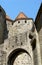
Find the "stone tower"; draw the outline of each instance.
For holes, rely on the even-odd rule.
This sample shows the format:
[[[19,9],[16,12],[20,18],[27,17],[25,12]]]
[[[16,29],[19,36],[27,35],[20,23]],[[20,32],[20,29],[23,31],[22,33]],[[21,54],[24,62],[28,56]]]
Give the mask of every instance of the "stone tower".
[[[5,18],[6,14],[2,7],[0,5],[0,43],[1,45],[4,41],[4,36],[5,30],[6,26],[5,28],[6,24],[6,19]]]
[[[35,25],[38,33],[40,45],[41,57],[41,63],[42,61],[42,2],[38,12],[37,17],[36,15]]]
[[[1,45],[0,43],[0,65],[41,65],[41,61],[40,50],[39,40],[38,35],[34,22],[32,18],[28,18],[22,11],[16,18],[14,21],[10,19],[7,15],[5,15],[5,19],[6,23],[5,21],[5,27],[3,27],[2,29],[1,28],[0,30],[2,33],[3,32],[5,33],[3,35],[5,36],[1,38],[4,38],[4,43],[3,41]],[[1,22],[4,24],[3,22],[5,20],[1,20],[3,21],[0,21]],[[6,29],[3,31],[2,31],[1,30],[4,30],[3,29],[4,28]],[[4,11],[3,8],[2,10]],[[2,16],[1,12],[0,13]],[[0,26],[1,27],[3,25]],[[4,17],[4,14],[3,15]],[[3,18],[2,17],[2,19],[3,19]],[[1,36],[1,35],[0,34],[0,36]],[[1,41],[1,40],[0,39],[0,41]]]

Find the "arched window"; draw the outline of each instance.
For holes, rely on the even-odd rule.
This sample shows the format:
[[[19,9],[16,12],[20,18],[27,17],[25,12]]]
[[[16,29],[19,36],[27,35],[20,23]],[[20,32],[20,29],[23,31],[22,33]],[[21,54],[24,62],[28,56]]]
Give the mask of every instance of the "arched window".
[[[8,65],[16,65],[16,63],[19,63],[17,65],[20,65],[20,62],[21,62],[21,65],[24,65],[25,62],[25,65],[26,65],[26,64],[28,65],[28,64],[32,65],[30,63],[31,63],[31,57],[30,54],[26,50],[19,48],[14,50],[14,51],[12,51],[12,53],[9,55],[9,57],[8,57]],[[26,62],[25,60],[27,60]],[[30,61],[28,62],[28,61]],[[21,60],[20,60],[21,59]],[[21,61],[22,61],[22,62]],[[23,63],[23,64],[22,63]],[[27,64],[28,63],[28,64]]]

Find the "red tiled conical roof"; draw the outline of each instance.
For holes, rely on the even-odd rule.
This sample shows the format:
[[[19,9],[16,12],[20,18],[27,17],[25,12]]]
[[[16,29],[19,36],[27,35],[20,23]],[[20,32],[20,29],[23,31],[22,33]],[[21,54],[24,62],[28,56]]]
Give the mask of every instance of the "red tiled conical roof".
[[[18,16],[17,16],[15,20],[17,19],[28,18],[23,12],[20,12]]]

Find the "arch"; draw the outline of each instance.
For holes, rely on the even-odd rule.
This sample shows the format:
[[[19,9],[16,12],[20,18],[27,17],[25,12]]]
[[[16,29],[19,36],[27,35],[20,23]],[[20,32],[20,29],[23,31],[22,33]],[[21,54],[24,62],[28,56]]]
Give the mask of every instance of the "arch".
[[[13,50],[8,57],[8,60],[7,65],[13,65],[13,63],[18,55],[24,53],[28,54],[30,57],[31,58],[30,54],[25,50],[20,48]]]

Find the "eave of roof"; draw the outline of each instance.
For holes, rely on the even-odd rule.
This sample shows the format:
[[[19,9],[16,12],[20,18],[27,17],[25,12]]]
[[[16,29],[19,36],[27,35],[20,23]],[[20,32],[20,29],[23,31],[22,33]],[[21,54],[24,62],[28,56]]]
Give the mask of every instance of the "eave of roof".
[[[6,15],[6,20],[10,22],[13,22],[13,19],[12,21],[8,15]]]

